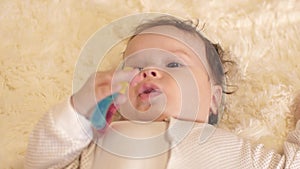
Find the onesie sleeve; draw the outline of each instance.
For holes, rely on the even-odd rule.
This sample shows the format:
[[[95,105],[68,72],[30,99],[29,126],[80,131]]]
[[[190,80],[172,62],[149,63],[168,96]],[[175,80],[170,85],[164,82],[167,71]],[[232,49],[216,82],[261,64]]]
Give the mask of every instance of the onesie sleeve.
[[[82,116],[76,112],[75,112],[70,103],[70,97],[60,104],[54,107],[41,118],[35,127],[33,131],[30,136],[27,151],[25,158],[25,168],[35,169],[48,168],[62,168],[66,166],[80,156],[83,150],[88,147],[93,137],[93,134],[90,122]]]
[[[296,125],[296,126],[295,130],[288,134],[287,140],[284,144],[284,152],[286,159],[285,169],[286,168],[290,169],[291,168],[299,169],[300,167],[300,120],[299,120]]]
[[[265,149],[263,145],[261,144],[254,146],[252,145],[248,142],[244,142],[242,150],[242,164],[245,166],[251,166],[254,168],[274,168],[295,169],[299,169],[300,167],[300,121],[298,121],[295,130],[289,133],[289,134],[286,141],[284,142],[283,149],[284,150],[282,155],[278,154],[277,155],[274,151]]]
[[[214,127],[207,124],[200,124],[195,126],[183,140],[171,149],[171,155],[169,159],[168,169],[174,169],[185,168],[194,169],[203,168],[212,169],[216,168],[233,169],[231,168],[240,169],[300,169],[300,120],[297,124],[296,129],[289,134],[287,139],[284,144],[284,154],[279,154],[272,150],[265,148],[263,144],[254,144],[249,140],[243,139],[232,133],[223,129]],[[184,133],[177,128],[173,133],[169,134],[171,139],[176,138],[176,133]]]

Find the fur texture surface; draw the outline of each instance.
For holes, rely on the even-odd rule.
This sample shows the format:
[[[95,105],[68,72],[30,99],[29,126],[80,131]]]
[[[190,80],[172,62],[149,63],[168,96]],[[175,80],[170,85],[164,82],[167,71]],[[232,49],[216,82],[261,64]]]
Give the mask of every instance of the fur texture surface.
[[[294,128],[293,111],[292,107],[295,95],[300,87],[300,0],[243,0],[229,0],[217,1],[197,0],[189,1],[181,0],[175,1],[129,0],[125,1],[83,0],[79,1],[71,0],[34,1],[30,0],[0,0],[0,7],[0,130],[0,160],[1,168],[22,168],[25,153],[29,134],[40,117],[52,106],[61,101],[72,93],[72,81],[74,69],[81,49],[90,36],[101,27],[123,16],[145,12],[162,12],[189,19],[199,19],[200,25],[205,25],[202,33],[212,41],[220,44],[237,64],[237,68],[234,77],[230,83],[238,86],[238,90],[233,94],[226,97],[227,105],[220,126],[231,131],[256,143],[261,143],[282,153],[282,145],[289,131]],[[108,61],[105,66],[109,67],[113,65],[113,61]]]

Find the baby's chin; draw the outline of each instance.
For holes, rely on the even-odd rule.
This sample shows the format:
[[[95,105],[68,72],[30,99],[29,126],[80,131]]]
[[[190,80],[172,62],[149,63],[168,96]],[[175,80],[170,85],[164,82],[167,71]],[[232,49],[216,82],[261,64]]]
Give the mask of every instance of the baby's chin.
[[[131,107],[123,107],[123,109],[120,109],[120,114],[123,118],[122,117],[123,120],[136,121],[143,121],[147,122],[158,121],[166,121],[166,119],[170,119],[170,115],[173,115],[167,112],[172,112],[170,111],[166,111],[169,110],[165,107],[160,106],[162,105],[156,104],[151,105],[151,103],[147,102],[131,102]]]
[[[156,118],[144,120],[146,119],[143,120],[143,118],[141,118],[141,115],[138,121],[141,121],[141,122],[143,121],[148,122],[150,121],[157,122],[161,121],[168,122],[171,117],[171,116],[165,114],[165,113],[161,113],[163,114],[156,116]],[[132,119],[126,118],[127,117],[121,115],[121,119],[120,120],[135,121],[137,121],[136,119]],[[147,113],[145,112],[149,109],[145,109],[141,110],[137,110],[141,112],[141,114],[143,113]],[[146,117],[146,114],[145,115]]]
[[[161,115],[161,116],[154,120],[155,121],[163,121],[168,122],[170,120],[171,116],[168,116],[164,114]]]

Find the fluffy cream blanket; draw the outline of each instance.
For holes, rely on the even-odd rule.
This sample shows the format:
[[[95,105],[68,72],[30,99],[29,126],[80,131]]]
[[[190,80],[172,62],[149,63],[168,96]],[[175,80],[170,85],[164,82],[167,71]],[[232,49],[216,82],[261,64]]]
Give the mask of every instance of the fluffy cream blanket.
[[[130,0],[126,1],[84,0],[79,1],[71,0],[34,1],[26,0],[1,0],[0,5],[0,126],[0,160],[1,168],[22,168],[29,133],[43,113],[52,106],[71,94],[73,73],[81,49],[89,37],[99,28],[123,16],[144,12],[162,12],[186,18],[199,18],[201,24],[205,24],[204,34],[214,42],[220,43],[231,55],[238,64],[238,72],[234,81],[239,87],[239,91],[227,98],[227,105],[224,117],[219,126],[258,143],[263,143],[279,152],[282,152],[282,144],[288,132],[293,129],[294,125],[291,106],[295,95],[300,86],[300,0],[286,0],[282,1],[274,0],[263,1],[259,0],[233,0],[213,1],[201,0],[187,1],[183,0],[175,1]],[[106,66],[111,66],[109,61]]]

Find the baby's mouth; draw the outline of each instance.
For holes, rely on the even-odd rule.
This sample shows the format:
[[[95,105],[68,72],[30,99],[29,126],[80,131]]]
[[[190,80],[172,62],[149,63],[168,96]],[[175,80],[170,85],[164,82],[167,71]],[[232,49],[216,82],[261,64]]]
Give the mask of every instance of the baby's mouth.
[[[149,101],[149,98],[154,98],[154,97],[159,95],[163,93],[161,91],[156,85],[150,84],[144,84],[139,88],[138,93],[138,98],[142,100],[140,101]]]

